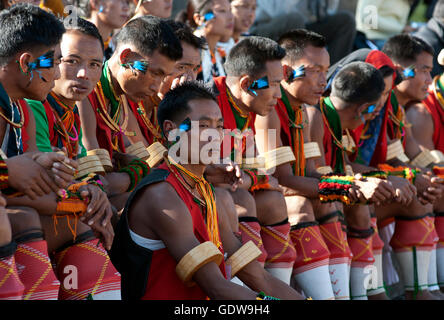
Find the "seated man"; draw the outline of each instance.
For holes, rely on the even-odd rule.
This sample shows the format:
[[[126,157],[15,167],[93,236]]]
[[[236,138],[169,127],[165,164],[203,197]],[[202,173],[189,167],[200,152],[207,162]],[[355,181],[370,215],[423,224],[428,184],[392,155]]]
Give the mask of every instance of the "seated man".
[[[257,115],[265,116],[273,109],[280,94],[279,84],[282,79],[281,60],[285,55],[285,50],[274,41],[263,37],[249,37],[242,40],[235,45],[228,56],[225,65],[227,72],[227,77],[219,77],[214,80],[218,95],[218,102],[224,118],[224,128],[230,132],[225,135],[223,157],[229,158],[241,166],[244,158],[252,151],[248,157],[256,156],[255,152],[254,131],[254,120]],[[260,262],[265,263],[265,268],[274,275],[287,283],[290,282],[291,273],[296,254],[289,235],[290,231],[285,200],[276,179],[269,175],[259,174],[254,170],[244,170],[243,183],[236,191],[230,192],[238,208],[239,220],[239,226],[243,241],[252,240],[263,250],[263,256],[259,257]]]
[[[343,129],[354,130],[367,120],[373,117],[370,111],[374,111],[374,107],[378,102],[384,87],[384,82],[381,74],[371,64],[360,62],[354,62],[344,66],[335,76],[332,83],[332,91],[330,97],[321,100],[320,111],[314,108],[309,109],[311,134],[318,143],[324,143],[321,153],[325,155],[325,162],[321,160],[321,165],[325,163],[330,164],[336,172],[345,172],[346,164],[350,164],[355,172],[361,172],[364,178],[373,176],[388,177],[396,191],[395,202],[386,203],[382,200],[376,203],[376,216],[380,220],[396,216],[396,230],[391,243],[396,245],[397,254],[401,259],[400,266],[406,276],[405,281],[407,287],[412,286],[410,276],[407,272],[412,265],[412,253],[421,254],[421,260],[425,263],[416,265],[420,281],[424,282],[424,273],[427,280],[429,249],[433,242],[433,235],[429,231],[434,229],[427,212],[427,207],[422,205],[414,193],[416,189],[405,179],[396,177],[398,175],[409,178],[413,182],[415,172],[409,168],[399,172],[379,171],[375,172],[372,168],[355,162],[350,163],[346,154],[347,149],[341,141]],[[368,233],[364,232],[370,225],[370,212],[364,216],[346,216],[348,224],[354,226],[350,231],[367,240],[373,231]],[[367,81],[370,75],[374,77],[379,77],[382,83],[382,88],[379,94],[375,95],[375,89],[370,91],[367,83],[375,83],[375,78],[372,82]],[[352,282],[352,297],[366,296],[365,288],[355,288],[359,294],[355,293]],[[430,297],[427,290],[418,293],[418,297]],[[363,246],[360,251],[367,247],[362,243],[357,242],[356,245]],[[324,122],[324,127],[321,131],[318,124]],[[363,277],[362,269],[358,276]],[[361,266],[366,261],[361,261]],[[363,85],[364,80],[367,84]]]
[[[349,299],[349,268],[351,261],[351,253],[347,241],[347,236],[343,229],[339,218],[343,218],[342,210],[334,204],[320,204],[318,190],[319,174],[313,174],[314,168],[313,159],[321,155],[314,151],[310,142],[305,104],[314,106],[318,103],[327,83],[326,76],[329,65],[329,58],[324,37],[315,33],[302,29],[296,29],[281,36],[279,43],[286,51],[286,55],[282,61],[285,78],[281,82],[281,98],[273,111],[264,117],[256,116],[255,129],[264,133],[256,136],[261,153],[268,151],[268,142],[272,138],[271,133],[276,132],[276,147],[284,145],[291,147],[296,157],[295,163],[278,166],[275,174],[281,185],[287,188],[285,193],[289,218],[291,226],[291,236],[298,255],[293,268],[293,274],[297,284],[306,293],[315,299]],[[303,241],[308,233],[317,237],[310,237],[311,241]],[[366,194],[375,198],[375,194]]]
[[[50,152],[53,148],[64,149],[71,160],[86,156],[86,150],[83,146],[81,125],[76,103],[86,97],[92,90],[100,77],[104,51],[102,40],[97,29],[92,23],[79,18],[72,24],[68,25],[60,45],[63,58],[60,65],[61,75],[55,82],[55,86],[44,102],[32,100],[27,100],[32,110],[36,123],[35,132],[29,134],[35,136],[38,149],[43,152]],[[112,235],[111,218],[112,212],[110,203],[105,193],[99,189],[97,181],[91,179],[89,188],[96,189],[91,195],[91,204],[90,208],[94,215],[91,220],[85,215],[81,217],[75,233],[76,241],[72,241],[69,223],[64,219],[58,222],[57,229],[57,234],[53,234],[53,217],[41,215],[40,219],[48,242],[49,251],[56,254],[54,260],[59,278],[65,278],[63,271],[66,265],[75,262],[79,276],[77,288],[67,288],[63,282],[59,299],[85,299],[90,293],[94,294],[94,299],[120,299],[120,277],[114,267],[110,264],[108,256],[92,232],[90,226],[98,219],[102,226],[110,228]],[[87,249],[96,247],[101,251],[98,255],[92,250]]]
[[[129,106],[129,100],[137,103],[147,99],[158,92],[160,84],[164,77],[172,73],[175,61],[182,57],[182,49],[179,42],[168,25],[160,19],[152,16],[145,16],[130,21],[119,33],[116,38],[116,50],[113,55],[104,65],[101,78],[94,89],[88,97],[78,104],[83,134],[83,141],[87,151],[100,148],[108,150],[112,160],[116,154],[125,153],[125,148],[131,144],[131,138],[138,133],[129,130],[128,123],[136,123],[136,119]],[[119,169],[109,172],[106,176],[110,186],[109,195],[115,197],[113,204],[120,212],[130,192],[150,169],[144,161],[132,163],[133,169],[127,167],[124,160]],[[115,162],[115,167],[119,168],[119,164]]]
[[[1,47],[0,94],[1,117],[0,122],[0,138],[2,154],[7,154],[9,163],[20,163],[24,156],[17,156],[23,153],[24,144],[29,143],[27,132],[23,129],[25,124],[32,121],[23,98],[43,99],[53,85],[58,73],[57,61],[60,55],[59,42],[64,31],[63,25],[50,13],[29,4],[18,4],[0,12],[1,40],[5,45]],[[52,172],[57,174],[51,178],[45,172],[36,186],[35,178],[31,180],[31,185],[27,188],[9,183],[9,187],[18,187],[17,190],[7,189],[8,173],[13,174],[13,166],[8,167],[2,159],[2,192],[9,195],[7,211],[10,225],[11,239],[15,242],[9,245],[9,254],[14,253],[15,262],[24,266],[17,281],[22,283],[22,292],[9,292],[14,298],[25,299],[56,299],[58,295],[59,283],[52,269],[48,253],[47,243],[43,238],[40,222],[37,213],[22,202],[17,202],[12,196],[24,191],[24,197],[38,202],[38,197],[49,195],[54,197],[59,188],[55,187],[52,192],[48,185],[53,186],[52,178],[58,179],[65,187],[71,182],[74,172],[61,162],[65,161],[70,167],[75,164],[61,155],[56,157],[33,150],[28,156],[49,169],[53,166]],[[32,164],[28,164],[41,174],[42,170]],[[19,169],[30,175],[27,166]],[[29,177],[21,175],[21,179],[27,182]],[[35,258],[34,252],[38,252],[40,258]],[[27,21],[27,23],[17,23],[17,21]],[[7,285],[0,290],[8,290]],[[7,224],[3,217],[3,225]],[[14,248],[18,244],[17,252]],[[58,164],[52,165],[56,160]],[[43,271],[44,277],[40,276]]]
[[[409,161],[408,165],[414,168],[420,168],[424,172],[431,171],[432,167],[438,163],[443,162],[444,156],[438,152],[440,144],[438,136],[442,133],[442,122],[438,113],[443,110],[439,105],[439,75],[432,81],[430,74],[433,64],[433,49],[421,39],[405,35],[391,38],[383,49],[390,57],[399,69],[404,70],[408,69],[413,71],[403,82],[395,87],[394,92],[401,108],[405,107],[404,132],[405,153],[407,157],[403,162]],[[429,276],[429,290],[439,297],[443,298],[438,286],[437,274],[444,274],[444,266],[442,258],[434,258],[443,251],[436,250],[436,243],[431,253]],[[439,239],[444,239],[444,231],[440,223],[444,209],[444,196],[433,202],[433,211],[435,215],[435,226]],[[422,187],[426,193],[431,193],[426,188]],[[427,183],[424,187],[433,187]],[[426,176],[426,183],[431,179]],[[436,150],[434,157],[432,150]]]
[[[235,238],[226,220],[225,213],[221,213],[211,185],[203,178],[206,166],[203,162],[202,151],[206,150],[212,159],[219,161],[220,145],[223,128],[223,119],[215,97],[207,88],[195,82],[183,84],[168,92],[160,104],[158,118],[167,140],[179,142],[179,149],[183,148],[189,151],[186,158],[178,157],[171,149],[165,163],[156,168],[137,188],[131,195],[116,231],[116,236],[111,252],[111,259],[122,275],[122,291],[124,300],[145,299],[256,299],[258,290],[281,299],[301,299],[300,295],[284,283],[272,277],[264,271],[255,259],[247,259],[248,254],[239,255],[240,242]],[[195,133],[199,138],[202,133],[208,133],[207,138],[196,142],[196,148],[188,148],[189,142],[193,140]],[[249,288],[241,286],[227,280],[236,274]],[[197,124],[197,130],[183,127],[189,122]],[[260,254],[260,250],[253,245],[255,258]],[[191,164],[191,158],[199,158],[197,163]],[[228,254],[228,259],[224,262],[223,254]]]

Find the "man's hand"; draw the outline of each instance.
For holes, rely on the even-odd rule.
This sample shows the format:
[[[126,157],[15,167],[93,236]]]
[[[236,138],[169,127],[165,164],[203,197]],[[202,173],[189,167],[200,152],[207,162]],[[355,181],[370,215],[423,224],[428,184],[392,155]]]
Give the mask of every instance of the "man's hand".
[[[369,201],[378,205],[391,201],[396,195],[396,191],[392,184],[388,181],[381,179],[369,177],[364,180],[356,180],[355,185],[359,187],[359,193],[357,193],[357,197],[362,201],[362,197]]]
[[[52,191],[56,193],[61,189],[66,188],[68,183],[66,180],[72,180],[73,171],[68,169],[71,174],[66,175],[59,172],[58,166],[64,166],[59,162],[64,161],[65,157],[60,154],[51,153],[46,155],[40,152],[38,153],[28,153],[10,158],[5,160],[8,168],[9,180],[9,186],[26,195],[33,200],[37,199],[37,197],[48,194]],[[46,166],[42,166],[38,162],[34,161],[33,156],[37,156]],[[54,179],[48,174],[47,170],[52,170]],[[65,170],[60,170],[61,172],[65,173]]]
[[[421,174],[417,174],[415,182],[415,186],[417,187],[418,193],[418,197],[421,203],[425,205],[429,203],[432,204],[438,199],[442,197],[442,190],[441,186],[437,183],[432,182],[432,178],[428,175]],[[437,181],[435,178],[433,181]]]
[[[242,182],[242,173],[240,168],[236,163],[231,162],[227,164],[210,165],[206,167],[204,175],[206,180],[212,184],[216,186],[220,186],[221,185],[226,184],[230,185],[232,191],[235,191]]]
[[[111,223],[109,223],[105,226],[104,226],[96,221],[90,227],[103,246],[106,250],[111,250],[112,242],[113,244],[114,234],[114,230]]]
[[[76,161],[70,159],[64,155],[60,153],[51,152],[47,153],[39,152],[32,155],[32,159],[42,166],[45,169],[50,171],[53,177],[56,184],[61,188],[67,188],[74,178],[75,170],[79,167]]]
[[[395,189],[396,194],[395,198],[397,202],[402,204],[405,205],[409,205],[414,198],[417,194],[417,192],[416,187],[411,184],[408,180],[400,177],[393,176],[389,176],[388,179],[392,184]]]
[[[101,224],[104,227],[110,223],[112,216],[112,212],[111,205],[107,197],[106,193],[102,191],[99,187],[94,185],[89,184],[83,186],[79,188],[80,195],[84,198],[89,198],[89,204],[86,213],[79,219],[83,222],[90,226],[97,222]]]

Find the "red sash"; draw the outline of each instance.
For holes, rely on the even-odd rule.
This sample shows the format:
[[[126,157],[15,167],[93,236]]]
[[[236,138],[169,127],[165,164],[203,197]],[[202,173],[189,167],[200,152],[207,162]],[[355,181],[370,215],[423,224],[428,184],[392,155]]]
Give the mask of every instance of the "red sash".
[[[289,124],[289,116],[285,105],[282,101],[281,99],[278,99],[276,104],[275,109],[280,120],[281,127],[280,134],[281,139],[283,146],[289,146],[293,149],[293,145],[292,136]],[[293,151],[294,153],[299,152],[298,150],[293,150]]]
[[[100,148],[108,150],[111,158],[113,153],[113,142],[112,144],[113,137],[116,133],[112,131],[104,121],[98,112],[100,105],[98,98],[94,91],[87,96],[90,102],[96,118],[96,135],[98,143]],[[120,152],[125,152],[125,148],[123,140],[123,133],[117,135],[118,139],[118,147]]]
[[[213,79],[216,87],[219,92],[217,98],[220,109],[224,120],[224,129],[233,130],[237,129],[242,130],[242,128],[237,128],[236,120],[229,102],[227,94],[226,77],[217,77]],[[233,149],[234,145],[234,138],[228,134],[225,134],[222,146],[223,157],[228,157]],[[248,128],[250,129],[255,133],[254,123],[256,115],[253,113],[251,113],[251,121]],[[224,153],[223,145],[229,143],[231,147],[228,154]]]
[[[437,150],[444,152],[444,108],[437,99],[433,91],[429,89],[429,94],[423,102],[424,105],[432,116],[434,125],[434,129],[433,140],[436,151]]]
[[[138,105],[138,104],[129,99],[128,98],[129,105],[131,109],[137,120],[140,129],[144,137],[150,145],[155,142],[154,141],[154,136],[146,125],[142,117],[138,111],[139,106]],[[151,119],[152,123],[154,123],[153,119]]]
[[[207,297],[200,287],[196,285],[192,287],[187,287],[178,277],[175,271],[177,264],[176,260],[172,257],[166,248],[154,251],[152,258],[148,281],[145,294],[141,300],[146,300],[161,299],[159,300],[170,299],[177,300],[190,299],[205,300]],[[204,221],[201,207],[193,200],[193,197],[177,179],[173,173],[171,172],[165,181],[170,183],[189,210],[192,219],[194,234],[200,243],[209,242],[209,238],[206,225]],[[223,260],[219,267],[224,277],[226,277],[224,261]],[[158,168],[170,171],[165,163]],[[224,253],[222,246],[220,251]]]

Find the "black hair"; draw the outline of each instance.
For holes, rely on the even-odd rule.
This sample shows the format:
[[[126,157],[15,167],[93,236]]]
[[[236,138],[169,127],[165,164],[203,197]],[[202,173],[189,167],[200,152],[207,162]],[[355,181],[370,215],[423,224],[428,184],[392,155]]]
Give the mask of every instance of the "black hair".
[[[183,53],[181,45],[170,26],[162,19],[149,15],[139,17],[128,22],[115,37],[116,48],[124,44],[132,44],[144,55],[151,56],[156,49],[159,53],[175,61],[181,59]]]
[[[165,120],[170,120],[177,124],[182,121],[183,121],[185,116],[190,110],[189,102],[193,100],[205,99],[206,100],[212,100],[217,104],[217,99],[212,89],[200,81],[188,81],[167,92],[158,107],[158,111],[157,116],[159,124],[163,131],[163,125]]]
[[[332,84],[332,90],[331,95],[339,98],[349,104],[356,104],[360,105],[366,103],[378,100],[385,87],[384,80],[381,73],[371,64],[364,62],[353,62],[343,67],[335,77]]]
[[[65,25],[66,30],[75,30],[80,32],[86,35],[90,36],[99,40],[103,53],[104,51],[104,43],[99,31],[96,26],[92,23],[84,19],[78,17],[71,21]]]
[[[431,46],[421,39],[417,37],[407,34],[401,34],[389,38],[382,48],[382,52],[384,52],[395,63],[401,64],[414,62],[417,58],[422,52],[426,52],[433,56],[434,54],[434,50]]]
[[[171,28],[178,39],[180,41],[182,41],[192,46],[197,49],[201,50],[206,48],[206,42],[204,38],[198,37],[194,35],[192,29],[187,25],[185,23],[169,19],[165,21]]]
[[[277,43],[286,50],[286,57],[293,61],[300,59],[304,55],[304,51],[306,47],[310,45],[317,48],[322,48],[326,47],[326,41],[325,37],[315,32],[304,29],[295,29],[281,35]]]
[[[194,14],[197,13],[201,15],[205,15],[207,13],[212,10],[213,0],[188,0],[187,4],[186,9],[182,10],[176,15],[175,20],[184,23],[188,24],[193,29],[198,28],[194,20]]]
[[[30,50],[39,47],[51,47],[57,45],[60,41],[65,29],[62,22],[52,14],[36,6],[26,3],[19,3],[1,11],[0,16],[0,65],[5,65],[18,53],[25,50]]]
[[[270,61],[284,59],[286,52],[277,42],[268,38],[257,36],[251,36],[243,39],[236,44],[231,50],[228,55],[224,66],[227,76],[235,76],[248,75],[254,77],[259,75],[266,70],[266,63]]]

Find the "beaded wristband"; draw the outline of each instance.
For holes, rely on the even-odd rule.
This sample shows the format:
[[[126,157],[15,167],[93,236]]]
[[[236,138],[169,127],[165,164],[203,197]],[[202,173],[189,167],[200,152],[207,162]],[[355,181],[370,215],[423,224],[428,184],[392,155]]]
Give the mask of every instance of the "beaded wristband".
[[[319,187],[319,197],[321,202],[324,203],[338,201],[348,205],[352,203],[350,196],[349,190],[354,184],[355,177],[349,176],[333,174],[328,174],[330,175],[325,175],[320,178]]]
[[[9,187],[8,182],[9,178],[7,165],[4,159],[0,156],[0,190],[3,190],[8,188]]]
[[[256,298],[256,300],[281,300],[281,299],[270,296],[265,295],[265,293],[263,292],[259,292]]]

